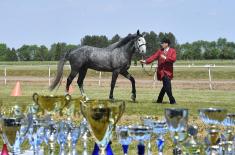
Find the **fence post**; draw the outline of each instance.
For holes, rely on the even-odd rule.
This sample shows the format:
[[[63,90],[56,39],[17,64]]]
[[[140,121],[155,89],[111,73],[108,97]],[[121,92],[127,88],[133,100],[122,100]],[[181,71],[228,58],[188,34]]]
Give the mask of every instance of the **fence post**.
[[[50,76],[51,72],[50,74],[51,70],[50,65],[48,65],[48,83],[50,87],[51,82],[50,78],[51,80],[51,74]]]
[[[99,86],[101,86],[101,84],[102,72],[99,72]]]
[[[209,87],[211,91],[212,89],[212,85],[211,72],[211,68],[210,70],[211,66],[209,64],[208,68],[209,78]]]
[[[156,86],[156,76],[157,72],[154,72],[154,75],[153,80],[154,80],[153,84],[153,88],[157,87]]]
[[[6,69],[6,65],[4,68],[4,82],[6,86],[7,81],[7,77],[5,76],[7,76]]]

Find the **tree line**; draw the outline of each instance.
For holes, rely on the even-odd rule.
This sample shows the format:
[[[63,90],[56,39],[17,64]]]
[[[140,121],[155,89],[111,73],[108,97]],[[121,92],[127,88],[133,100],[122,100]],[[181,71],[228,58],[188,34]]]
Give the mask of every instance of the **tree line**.
[[[146,56],[150,56],[152,54],[158,49],[160,48],[160,40],[164,37],[168,37],[171,41],[171,46],[176,48],[177,54],[177,60],[191,60],[214,59],[235,59],[235,43],[227,41],[225,38],[220,38],[216,41],[205,41],[201,40],[190,43],[179,44],[174,34],[170,32],[166,33],[161,32],[157,34],[153,31],[149,32],[146,32],[145,38],[147,43],[147,51]],[[0,43],[0,61],[55,61],[59,60],[62,55],[69,50],[73,50],[81,46],[86,45],[98,47],[102,48],[107,46],[120,40],[122,38],[117,34],[110,39],[104,35],[87,35],[82,38],[80,44],[75,45],[73,44],[69,44],[62,42],[52,44],[49,48],[44,45],[22,45],[19,49],[9,48],[5,43]],[[132,59],[137,60],[142,57],[136,53]]]

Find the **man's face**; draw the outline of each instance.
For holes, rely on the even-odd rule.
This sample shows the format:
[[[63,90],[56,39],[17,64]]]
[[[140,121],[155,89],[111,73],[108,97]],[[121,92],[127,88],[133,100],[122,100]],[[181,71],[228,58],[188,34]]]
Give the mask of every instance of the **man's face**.
[[[164,48],[164,49],[168,47],[168,43],[162,42],[164,43],[161,43],[162,48]]]

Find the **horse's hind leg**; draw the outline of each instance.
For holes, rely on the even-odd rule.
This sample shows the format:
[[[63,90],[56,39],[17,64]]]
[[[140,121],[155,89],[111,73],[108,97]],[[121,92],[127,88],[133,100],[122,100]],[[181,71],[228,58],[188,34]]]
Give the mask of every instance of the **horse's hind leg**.
[[[67,79],[66,88],[66,93],[70,92],[69,91],[69,87],[73,80],[76,76],[78,72],[73,70],[71,70],[71,72]]]
[[[132,94],[131,98],[135,103],[136,97],[136,93],[135,80],[132,76],[128,71],[124,71],[120,73],[122,75],[126,78],[130,80],[132,85]]]
[[[79,76],[77,82],[78,85],[82,96],[85,96],[85,92],[83,88],[83,82],[86,75],[88,69],[86,68],[81,68],[79,72]]]
[[[117,71],[113,71],[112,75],[111,86],[109,98],[110,100],[114,100],[113,95],[113,93],[116,82],[119,72]]]

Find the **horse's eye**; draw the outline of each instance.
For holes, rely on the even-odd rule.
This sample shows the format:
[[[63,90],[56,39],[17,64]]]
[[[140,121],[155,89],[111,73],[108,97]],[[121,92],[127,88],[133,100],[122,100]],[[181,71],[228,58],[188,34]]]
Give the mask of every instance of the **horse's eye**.
[[[141,41],[139,38],[138,41]]]

